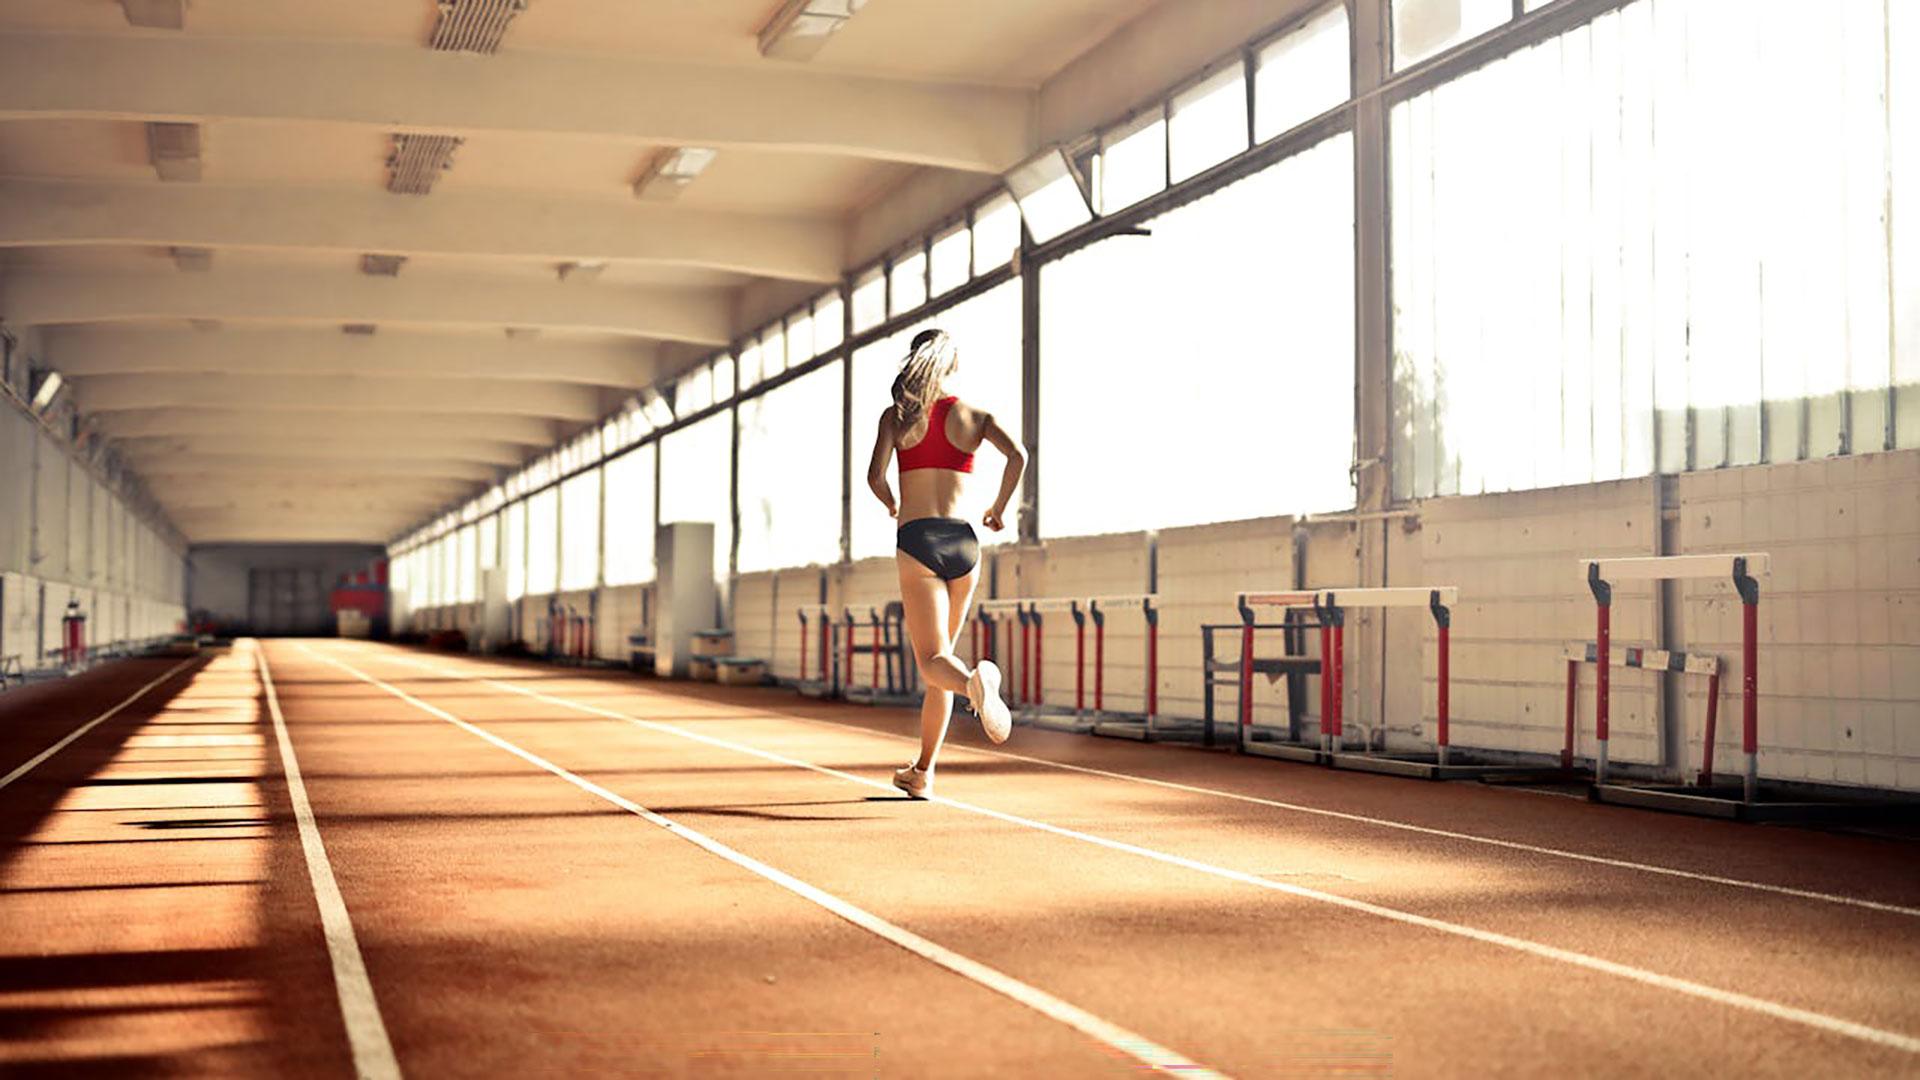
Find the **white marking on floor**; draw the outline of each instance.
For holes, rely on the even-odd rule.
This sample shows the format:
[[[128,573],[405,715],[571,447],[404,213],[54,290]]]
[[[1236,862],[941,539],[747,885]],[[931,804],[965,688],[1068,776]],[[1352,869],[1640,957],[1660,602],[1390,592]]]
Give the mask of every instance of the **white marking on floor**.
[[[1285,802],[1246,794],[1062,762],[1005,751],[948,742],[942,753],[973,753],[1109,779],[1258,805],[1270,808],[1563,859],[1729,887],[1920,918],[1920,908],[1700,872],[1542,846],[1366,815]],[[820,718],[767,712],[769,718],[797,721],[918,746],[919,736],[899,735]],[[424,666],[420,661],[395,656],[393,661]]]
[[[171,676],[194,662],[194,658],[189,658],[175,665],[143,686],[111,708],[83,724],[37,755],[0,778],[0,789],[4,789],[23,776],[96,727],[119,713]]]
[[[484,729],[413,696],[346,663],[301,645],[303,651],[399,698],[418,709],[454,725],[658,827],[764,879],[901,948],[1032,1009],[1158,1071],[1187,1076],[1225,1080],[1223,1075],[1067,1002],[914,933],[583,778]]]
[[[1616,962],[1578,952],[1258,876],[1164,852],[1073,830],[936,795],[929,802],[1244,884],[1496,946],[1890,1048],[1920,1055],[1920,1038]],[[466,676],[481,684],[589,714],[619,720],[651,730],[885,791],[894,791],[890,784],[701,733],[482,677]],[[448,676],[461,677],[461,672],[410,660],[401,661]]]
[[[385,1080],[401,1076],[355,934],[314,817],[270,671],[264,647],[253,641],[259,672],[282,761],[303,852],[320,914],[343,1018],[357,1075],[364,1080]]]

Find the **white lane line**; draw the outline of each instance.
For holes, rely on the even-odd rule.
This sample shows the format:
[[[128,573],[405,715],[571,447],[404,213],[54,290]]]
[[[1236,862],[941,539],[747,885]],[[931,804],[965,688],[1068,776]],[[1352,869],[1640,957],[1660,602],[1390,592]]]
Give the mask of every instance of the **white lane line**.
[[[93,729],[119,713],[176,673],[195,662],[195,658],[188,658],[170,668],[109,709],[83,724],[34,757],[0,778],[0,789],[4,789]]]
[[[496,735],[347,664],[301,644],[300,649],[394,696],[418,709],[454,725],[666,831],[775,884],[901,948],[1028,1007],[1156,1070],[1187,1076],[1225,1080],[1224,1075],[1023,982],[918,935],[579,776]],[[470,677],[451,672],[464,681]]]
[[[252,642],[258,661],[258,670],[272,722],[296,819],[300,841],[321,918],[341,1011],[358,1077],[364,1080],[397,1080],[401,1074],[342,895],[338,887],[315,820],[269,668],[264,647],[257,640]]]
[[[1874,1044],[1920,1055],[1920,1038],[1644,969],[1561,948],[1241,872],[1173,854],[1089,834],[936,795],[927,801],[1009,823],[1256,887],[1492,945]],[[620,720],[643,728],[886,791],[895,790],[889,784],[762,749],[490,679],[479,678],[483,684],[584,713]],[[429,668],[446,675],[460,675],[453,669]]]
[[[978,754],[1115,780],[1400,831],[1685,880],[1920,918],[1920,908],[1706,873],[1531,844],[1366,815],[1285,802],[1234,792],[1050,760],[1001,750],[949,743],[945,751]],[[881,739],[918,745],[918,737],[893,734],[814,717],[765,712],[768,717],[830,727]],[[421,661],[395,656],[395,661],[424,667]]]

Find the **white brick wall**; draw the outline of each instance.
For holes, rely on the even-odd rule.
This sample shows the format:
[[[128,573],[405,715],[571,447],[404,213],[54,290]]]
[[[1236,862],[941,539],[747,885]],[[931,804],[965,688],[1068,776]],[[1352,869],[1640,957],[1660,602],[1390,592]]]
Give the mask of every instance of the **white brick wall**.
[[[1391,572],[1395,585],[1453,584],[1462,590],[1452,629],[1452,741],[1455,746],[1556,754],[1564,742],[1565,645],[1593,640],[1596,607],[1576,561],[1581,557],[1647,555],[1656,551],[1655,481],[1647,479],[1569,488],[1429,500],[1419,506],[1421,553],[1415,581]],[[1653,675],[1615,668],[1611,686],[1610,755],[1616,761],[1654,763],[1660,758]],[[1655,644],[1653,589],[1647,582],[1615,586],[1611,630],[1614,648]],[[1420,740],[1431,739],[1437,658],[1432,620],[1424,616],[1422,658],[1417,669],[1388,658],[1389,679],[1406,680],[1420,673]],[[1582,664],[1575,753],[1589,757],[1594,750],[1593,669]]]
[[[1903,451],[1783,465],[1724,470],[1681,477],[1682,541],[1687,554],[1756,549],[1773,555],[1773,574],[1762,580],[1759,616],[1759,766],[1763,777],[1920,789],[1920,453]],[[1702,581],[1687,584],[1684,621],[1689,647],[1722,655],[1729,661],[1723,682],[1716,771],[1738,769],[1740,741],[1740,606],[1728,583]],[[1690,762],[1699,761],[1705,709],[1704,686],[1690,687],[1686,730]]]

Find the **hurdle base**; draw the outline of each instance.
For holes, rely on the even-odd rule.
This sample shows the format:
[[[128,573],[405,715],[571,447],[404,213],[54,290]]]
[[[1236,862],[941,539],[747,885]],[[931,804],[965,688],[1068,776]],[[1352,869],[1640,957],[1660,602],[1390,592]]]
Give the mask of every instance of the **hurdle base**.
[[[1184,721],[1165,718],[1156,718],[1150,721],[1142,715],[1101,713],[1093,724],[1092,735],[1146,742],[1168,741],[1203,742],[1206,734],[1204,724],[1197,721]]]
[[[1494,782],[1518,782],[1559,779],[1566,775],[1558,768],[1522,764],[1479,761],[1463,755],[1459,748],[1453,748],[1445,765],[1440,764],[1437,752],[1339,752],[1334,754],[1331,764],[1338,769],[1431,780],[1482,780]]]
[[[1046,730],[1077,734],[1089,733],[1094,729],[1095,721],[1091,713],[1079,713],[1069,709],[1049,708],[1029,708],[1015,715],[1016,722],[1029,727]]]
[[[856,687],[844,689],[841,698],[850,703],[880,707],[916,707],[922,702],[922,696],[918,694],[904,694],[869,688]]]
[[[1322,751],[1318,744],[1294,741],[1283,730],[1253,725],[1243,730],[1238,747],[1240,752],[1247,755],[1310,764],[1327,764],[1330,755]]]
[[[794,681],[793,688],[803,696],[819,699],[833,698],[837,694],[834,687],[830,682],[814,679],[803,679]]]
[[[1597,802],[1752,823],[1803,824],[1920,823],[1920,803],[1864,800],[1820,800],[1761,787],[1754,802],[1745,802],[1739,783],[1706,787],[1618,784],[1591,784],[1588,799]]]

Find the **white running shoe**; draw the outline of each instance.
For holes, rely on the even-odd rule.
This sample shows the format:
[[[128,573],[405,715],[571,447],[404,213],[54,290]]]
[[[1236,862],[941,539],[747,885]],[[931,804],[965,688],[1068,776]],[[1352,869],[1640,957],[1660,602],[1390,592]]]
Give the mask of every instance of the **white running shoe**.
[[[927,771],[916,768],[910,763],[907,767],[897,770],[893,777],[894,786],[916,799],[925,799],[932,786],[932,777]]]
[[[991,660],[982,660],[977,665],[967,684],[967,697],[972,710],[981,721],[987,737],[996,744],[1005,742],[1010,735],[1012,719],[1010,711],[999,695],[1001,672]]]

